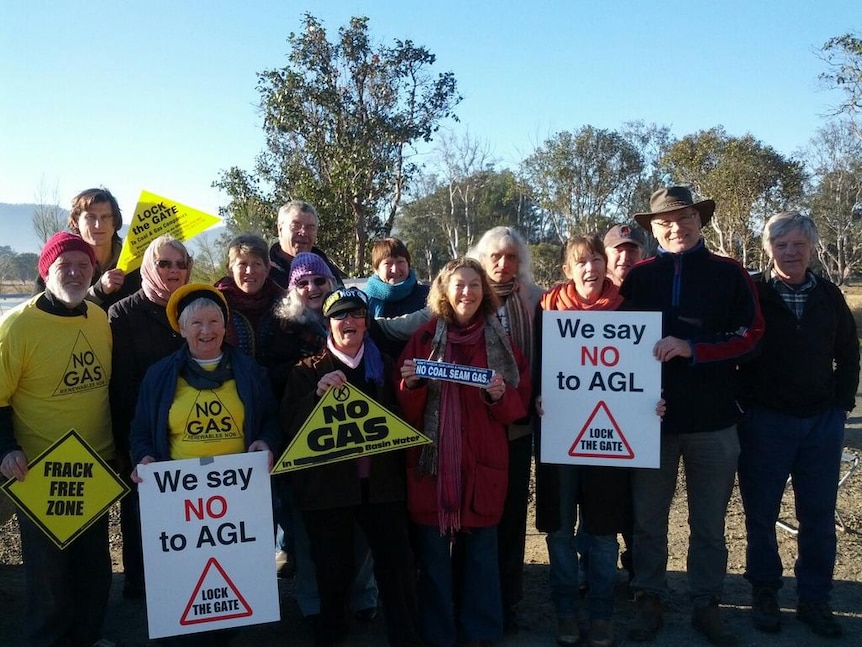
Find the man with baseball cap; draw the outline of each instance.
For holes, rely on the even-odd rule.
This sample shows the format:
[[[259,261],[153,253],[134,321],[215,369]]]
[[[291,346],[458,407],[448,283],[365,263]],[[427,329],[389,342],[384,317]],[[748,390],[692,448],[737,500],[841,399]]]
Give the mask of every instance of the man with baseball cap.
[[[765,330],[753,282],[739,262],[710,253],[700,233],[713,215],[716,206],[713,200],[694,201],[688,188],[676,186],[657,190],[651,195],[650,211],[633,216],[642,228],[651,230],[659,245],[658,253],[629,270],[620,292],[634,309],[663,312],[663,337],[654,345],[653,354],[662,364],[662,391],[668,407],[662,422],[660,469],[633,469],[632,482],[635,521],[634,536],[634,580],[638,612],[628,634],[632,641],[651,641],[662,625],[662,599],[667,596],[668,521],[681,457],[685,465],[690,533],[687,568],[690,599],[693,605],[692,625],[714,645],[736,645],[736,638],[722,622],[719,607],[727,565],[725,516],[734,481],[739,451],[736,423],[740,412],[736,402],[737,362],[754,351]]]
[[[0,322],[0,471],[4,478],[28,479],[28,464],[73,428],[106,462],[115,459],[108,391],[111,374],[112,336],[105,311],[85,299],[97,263],[92,246],[76,234],[61,231],[48,239],[38,260],[39,275],[45,282],[45,291],[10,311]],[[25,514],[18,514],[25,576],[25,606],[22,631],[29,645],[91,645],[100,640],[112,577],[107,514],[100,517],[62,551]]]
[[[644,253],[644,244],[641,234],[628,224],[616,224],[606,234],[603,241],[607,258],[607,275],[617,287],[621,286],[626,275],[633,265],[643,259]]]

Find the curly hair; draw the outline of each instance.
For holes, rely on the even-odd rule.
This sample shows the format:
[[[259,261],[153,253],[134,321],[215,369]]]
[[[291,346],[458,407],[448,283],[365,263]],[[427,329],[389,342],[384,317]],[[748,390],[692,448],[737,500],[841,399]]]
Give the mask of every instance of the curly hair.
[[[499,307],[499,301],[481,264],[478,260],[468,257],[461,257],[448,262],[440,271],[433,281],[428,298],[428,306],[433,316],[448,323],[455,323],[455,317],[454,310],[448,298],[448,287],[454,273],[461,269],[471,269],[479,275],[482,286],[482,300],[479,310],[487,316],[495,315]]]

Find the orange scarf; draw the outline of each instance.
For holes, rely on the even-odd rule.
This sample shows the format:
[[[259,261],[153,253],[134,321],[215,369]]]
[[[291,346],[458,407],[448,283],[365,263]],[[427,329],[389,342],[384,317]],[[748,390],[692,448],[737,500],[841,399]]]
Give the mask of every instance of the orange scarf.
[[[609,278],[605,278],[600,297],[592,304],[587,303],[577,292],[573,281],[568,281],[551,289],[544,293],[541,299],[541,306],[543,310],[618,310],[624,300],[616,287]]]

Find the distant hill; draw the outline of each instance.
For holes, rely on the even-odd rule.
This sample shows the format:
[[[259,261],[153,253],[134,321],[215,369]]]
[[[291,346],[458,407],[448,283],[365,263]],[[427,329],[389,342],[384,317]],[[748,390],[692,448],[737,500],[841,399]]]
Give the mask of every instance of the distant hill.
[[[39,253],[42,246],[42,242],[33,230],[32,221],[32,216],[37,206],[36,204],[18,204],[0,203],[0,246],[8,246],[18,253],[32,252]],[[61,209],[64,226],[69,210]]]

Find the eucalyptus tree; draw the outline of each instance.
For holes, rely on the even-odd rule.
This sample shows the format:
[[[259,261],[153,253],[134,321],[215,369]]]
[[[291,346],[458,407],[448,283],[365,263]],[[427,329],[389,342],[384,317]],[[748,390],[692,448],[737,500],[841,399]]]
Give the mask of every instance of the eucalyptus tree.
[[[716,201],[716,212],[703,234],[718,253],[736,258],[746,266],[762,264],[759,235],[766,218],[776,212],[800,205],[803,197],[805,174],[802,162],[782,155],[749,134],[740,137],[728,136],[723,127],[719,126],[685,136],[674,143],[662,159],[663,168],[672,183],[686,185],[703,198],[710,198]]]
[[[530,186],[533,199],[546,217],[545,228],[560,242],[573,233],[602,231],[612,221],[628,217],[631,198],[635,193],[644,167],[644,159],[634,144],[618,132],[586,125],[574,132],[562,131],[550,137],[522,162],[521,173],[526,183]]]
[[[862,268],[862,140],[856,136],[853,124],[848,120],[830,122],[820,129],[811,141],[807,151],[808,164],[811,171],[811,180],[808,195],[808,205],[811,215],[817,223],[820,236],[818,256],[822,266],[834,282],[841,284]]]

